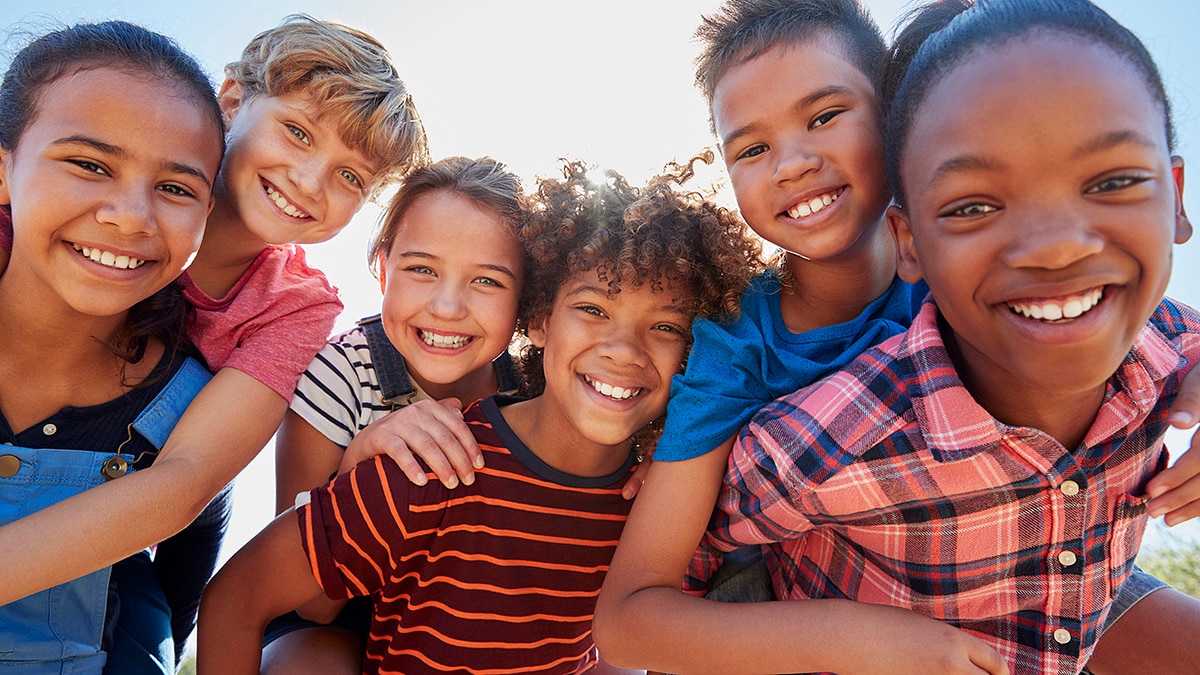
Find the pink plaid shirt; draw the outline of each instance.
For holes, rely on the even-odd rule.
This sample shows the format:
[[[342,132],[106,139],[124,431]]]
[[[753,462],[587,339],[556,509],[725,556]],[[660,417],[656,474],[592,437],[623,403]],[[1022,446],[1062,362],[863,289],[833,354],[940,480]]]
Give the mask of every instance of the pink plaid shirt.
[[[938,330],[936,305],[927,302],[909,330],[869,351],[838,374],[770,404],[753,419],[736,443],[715,517],[684,585],[701,589],[720,561],[720,551],[747,544],[763,544],[778,597],[788,599],[837,597],[906,608],[940,619],[986,640],[1007,659],[1014,673],[1079,673],[1098,638],[1116,591],[1131,571],[1147,520],[1144,484],[1168,462],[1162,446],[1167,410],[1185,373],[1200,354],[1200,315],[1189,308],[1164,300],[1109,383],[1104,401],[1081,446],[1071,452],[1040,430],[1002,425],[974,401],[955,372]]]

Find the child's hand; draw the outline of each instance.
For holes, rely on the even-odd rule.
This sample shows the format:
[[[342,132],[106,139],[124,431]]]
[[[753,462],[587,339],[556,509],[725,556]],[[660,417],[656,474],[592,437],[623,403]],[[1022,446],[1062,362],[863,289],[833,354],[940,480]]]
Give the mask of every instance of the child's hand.
[[[631,500],[637,495],[645,481],[647,473],[654,460],[647,458],[638,464],[622,489],[622,496],[627,500]]]
[[[859,628],[858,634],[872,636],[858,643],[858,648],[846,651],[845,666],[836,670],[843,675],[861,674],[914,675],[970,674],[1008,675],[1010,671],[1002,657],[984,641],[950,625],[911,611],[893,607],[858,603],[851,610],[866,613],[855,623]]]
[[[1189,449],[1180,456],[1173,465],[1156,476],[1147,483],[1147,494],[1152,498],[1147,507],[1150,517],[1165,515],[1165,523],[1170,527],[1200,515],[1200,450],[1196,450],[1200,442],[1200,437],[1193,433]],[[1181,429],[1193,428],[1200,419],[1200,372],[1193,368],[1180,383],[1180,390],[1170,411],[1168,419],[1172,426]]]
[[[396,410],[369,425],[355,437],[347,448],[338,470],[339,474],[347,472],[361,461],[382,454],[388,455],[414,484],[423,485],[428,481],[426,475],[413,455],[419,455],[447,488],[457,487],[459,480],[468,485],[474,482],[474,469],[483,467],[484,461],[477,443],[462,417],[460,400],[453,398],[438,401],[423,400]]]

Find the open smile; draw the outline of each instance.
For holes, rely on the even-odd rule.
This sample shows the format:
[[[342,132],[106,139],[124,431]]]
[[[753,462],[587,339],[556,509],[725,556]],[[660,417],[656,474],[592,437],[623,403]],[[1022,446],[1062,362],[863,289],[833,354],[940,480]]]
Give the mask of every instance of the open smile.
[[[266,194],[271,201],[282,211],[287,215],[291,217],[303,220],[312,218],[309,214],[292,203],[280,192],[269,183],[263,180],[262,184]]]
[[[1100,286],[1082,293],[1051,299],[1028,299],[1006,303],[1010,311],[1018,315],[1034,320],[1053,323],[1076,319],[1094,309],[1103,299],[1104,286]]]
[[[819,212],[837,201],[845,189],[845,187],[821,194],[796,204],[784,212],[787,216],[794,219],[806,217]]]
[[[126,255],[114,253],[95,248],[72,244],[72,247],[84,257],[103,266],[118,269],[134,269],[144,264],[146,260],[136,258]]]
[[[624,388],[611,385],[611,384],[595,380],[584,374],[583,378],[589,385],[599,393],[615,400],[627,400],[641,395],[644,390],[642,387],[630,388]]]
[[[443,349],[456,349],[464,347],[474,340],[473,336],[463,335],[451,335],[435,333],[421,329],[416,329],[416,333],[419,339],[425,344],[432,347]]]

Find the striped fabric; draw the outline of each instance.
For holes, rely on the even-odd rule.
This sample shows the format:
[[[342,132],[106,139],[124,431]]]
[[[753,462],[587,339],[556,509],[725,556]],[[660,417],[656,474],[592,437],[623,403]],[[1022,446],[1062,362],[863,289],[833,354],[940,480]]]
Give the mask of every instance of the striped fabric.
[[[373,595],[377,604],[363,669],[369,673],[577,673],[590,669],[597,660],[591,637],[591,620],[596,599],[630,506],[619,494],[632,464],[609,476],[593,478],[570,477],[541,462],[507,427],[497,407],[518,399],[494,396],[468,408],[464,414],[487,460],[473,485],[447,490],[434,479],[425,487],[413,486],[389,459],[377,457],[312,493],[312,504],[299,509],[299,526],[315,577],[331,598]]]
[[[399,405],[406,405],[428,397],[418,388],[401,402],[384,400],[363,327],[357,326],[330,340],[317,354],[300,379],[290,406],[293,411],[337,445],[345,448],[358,433],[372,422],[390,412]]]
[[[1145,481],[1167,464],[1162,445],[1167,410],[1183,375],[1200,354],[1200,318],[1195,311],[1164,300],[1109,384],[1105,400],[1081,446],[1072,453],[1037,429],[1011,427],[998,422],[973,400],[958,378],[937,329],[937,307],[926,303],[909,331],[864,354],[845,371],[773,403],[756,416],[737,442],[713,523],[688,575],[689,591],[701,587],[719,560],[719,552],[741,544],[764,544],[778,597],[792,599],[839,597],[911,609],[948,622],[985,639],[1005,657],[1014,673],[1079,673],[1088,659],[1117,590],[1130,573],[1146,522]]]

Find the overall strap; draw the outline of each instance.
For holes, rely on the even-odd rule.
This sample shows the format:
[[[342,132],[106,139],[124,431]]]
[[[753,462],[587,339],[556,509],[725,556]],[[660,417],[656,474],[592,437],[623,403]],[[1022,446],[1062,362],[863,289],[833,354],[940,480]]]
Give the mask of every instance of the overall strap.
[[[167,384],[152,401],[137,417],[133,423],[133,429],[158,449],[162,448],[174,427],[190,403],[212,376],[204,367],[192,358],[187,358]]]
[[[383,400],[388,401],[410,395],[415,390],[407,370],[404,359],[387,336],[382,324],[380,314],[360,320],[357,325],[361,327],[367,342],[376,376],[379,383]]]

